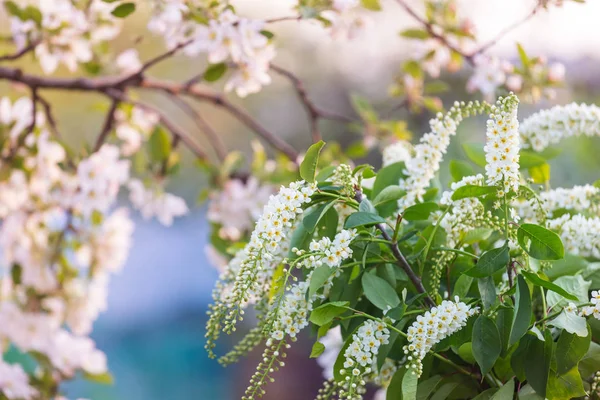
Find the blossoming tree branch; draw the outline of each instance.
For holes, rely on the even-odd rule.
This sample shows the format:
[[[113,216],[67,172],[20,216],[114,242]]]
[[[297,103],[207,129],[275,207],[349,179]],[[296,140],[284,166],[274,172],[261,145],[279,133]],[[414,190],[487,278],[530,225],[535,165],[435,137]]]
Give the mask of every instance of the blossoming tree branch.
[[[562,6],[562,1],[537,0],[528,12],[486,43],[477,40],[475,24],[462,17],[454,1],[302,0],[291,4],[287,15],[262,20],[243,17],[230,2],[159,0],[145,4],[119,0],[2,0],[9,52],[0,55],[0,78],[21,96],[0,98],[0,399],[66,399],[63,383],[78,377],[104,383],[112,382],[106,357],[89,336],[99,314],[106,309],[107,283],[126,261],[134,226],[126,207],[117,206],[117,196],[124,191],[133,209],[166,225],[189,211],[184,200],[163,190],[166,181],[177,173],[180,147],[188,148],[202,162],[214,185],[207,193],[212,233],[206,252],[220,271],[206,329],[208,356],[217,357],[220,336],[244,330],[242,340],[218,360],[229,365],[259,346],[264,352],[244,398],[261,398],[285,361],[286,352],[302,331],[314,338],[311,356],[323,367],[324,383],[316,399],[361,399],[372,386],[378,399],[513,398],[563,399],[600,397],[600,298],[597,262],[600,257],[600,185],[551,188],[548,160],[558,156],[563,138],[600,135],[600,108],[590,104],[559,105],[524,118],[518,114],[519,102],[554,98],[554,90],[564,79],[565,67],[515,45],[515,63],[497,58],[489,52],[509,32],[545,11]],[[350,117],[322,107],[294,72],[273,61],[281,43],[273,31],[282,22],[318,25],[336,40],[350,40],[370,28],[376,14],[393,10],[407,14],[413,25],[397,27],[411,49],[390,89],[391,112],[379,112],[362,97],[351,96],[356,115]],[[266,90],[273,74],[288,79],[308,120],[307,134],[314,144],[304,152],[294,148],[230,98]],[[108,111],[94,141],[77,150],[65,142],[48,92],[98,93],[108,102]],[[207,103],[222,109],[259,137],[248,167],[197,110]],[[450,160],[451,187],[443,189],[437,175],[452,138],[463,119],[478,115],[489,118],[481,133],[486,145],[465,145],[470,162]],[[149,10],[148,31],[165,44],[165,50],[142,62],[135,47],[116,54],[110,46],[130,17]],[[154,66],[177,55],[203,58],[209,65],[181,81],[159,80],[150,73]],[[438,94],[449,89],[440,74],[469,72],[467,90],[486,101],[457,101],[445,111]],[[326,119],[360,128],[364,137],[344,150],[334,141],[325,146],[320,121]],[[433,113],[429,132],[411,145],[405,121],[390,117],[398,108],[413,113]],[[184,129],[163,110],[145,99],[146,93],[161,93],[197,125],[197,132]],[[382,151],[382,168],[353,162],[374,148]],[[37,65],[25,68],[14,64],[30,56]],[[63,68],[73,73],[66,77],[52,76]],[[224,94],[215,88],[217,80],[224,82]],[[203,135],[209,146],[200,145],[197,135]]]

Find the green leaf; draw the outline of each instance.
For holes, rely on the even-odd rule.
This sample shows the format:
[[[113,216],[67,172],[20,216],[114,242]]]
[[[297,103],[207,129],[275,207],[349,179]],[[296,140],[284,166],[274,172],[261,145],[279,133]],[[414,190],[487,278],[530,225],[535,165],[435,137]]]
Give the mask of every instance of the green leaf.
[[[515,296],[515,311],[509,339],[509,346],[515,343],[528,331],[532,313],[531,297],[528,286],[523,277],[520,274],[517,278],[517,286]]]
[[[394,206],[397,200],[404,196],[406,192],[402,190],[399,186],[395,185],[390,185],[377,194],[373,201],[373,205],[377,208],[381,206],[390,202],[394,202]]]
[[[130,3],[123,3],[117,6],[111,13],[114,16],[118,18],[125,18],[136,10],[136,6],[134,3],[128,2]]]
[[[547,324],[563,330],[569,333],[577,335],[581,337],[588,337],[588,326],[585,317],[578,315],[575,313],[564,310],[556,317],[548,322]]]
[[[318,341],[313,344],[313,345],[309,358],[316,358],[320,356],[324,351],[325,349],[325,345],[322,343]]]
[[[406,38],[423,40],[428,39],[430,35],[427,31],[420,29],[406,29],[400,33],[401,36]]]
[[[225,63],[218,63],[216,64],[212,64],[208,66],[203,75],[203,79],[208,82],[213,82],[218,80],[224,75],[228,68]]]
[[[506,242],[502,247],[492,249],[485,252],[481,256],[474,267],[464,272],[466,275],[478,278],[490,276],[499,270],[507,266],[510,259],[509,249]]]
[[[504,384],[490,399],[491,400],[512,400],[514,396],[514,392],[515,384],[514,379],[511,379],[511,380]]]
[[[274,36],[274,35],[271,31],[265,30],[261,30],[260,33],[268,39],[272,39]]]
[[[434,376],[420,383],[417,388],[417,400],[427,400],[437,387],[442,380],[442,377],[439,375],[434,375]]]
[[[391,164],[379,170],[376,177],[371,194],[371,197],[375,198],[382,191],[387,187],[394,185],[398,185],[400,179],[404,177],[403,172],[405,168],[405,164],[402,162]]]
[[[481,369],[483,375],[487,374],[493,367],[496,361],[500,355],[502,346],[500,336],[497,328],[493,320],[486,316],[482,315],[477,318],[473,327],[472,340],[472,349],[474,357]]]
[[[578,298],[557,285],[551,282],[544,280],[534,273],[526,271],[527,270],[522,270],[521,273],[530,282],[535,285],[541,286],[562,296],[566,298],[574,301],[578,301]]]
[[[548,380],[546,398],[549,400],[567,400],[576,398],[580,398],[586,395],[586,392],[584,388],[582,379],[576,367],[573,367],[572,369],[563,374],[556,375],[552,372]]]
[[[417,400],[418,376],[411,370],[404,367],[397,370],[391,380],[387,390],[386,397],[387,400]]]
[[[490,388],[480,393],[475,397],[471,400],[490,400],[493,396],[498,390],[499,389],[494,388]],[[512,396],[510,399],[512,400]]]
[[[534,336],[530,336],[530,342],[527,350],[526,361],[524,367],[524,371],[528,382],[540,396],[545,397],[547,392],[547,387],[549,376],[552,357],[553,342],[552,337],[547,329],[544,335],[545,341],[540,340]]]
[[[457,280],[454,286],[453,292],[452,293],[453,297],[457,296],[462,299],[462,298],[466,297],[473,282],[473,278],[469,276],[465,275],[461,275]]]
[[[405,209],[402,215],[404,219],[408,221],[427,220],[430,214],[435,211],[439,209],[438,204],[431,202],[427,202],[425,203],[419,203],[409,207]]]
[[[400,300],[394,288],[385,280],[371,273],[364,273],[361,280],[364,293],[368,300],[377,307],[382,310],[386,310],[390,308],[394,308],[400,304]]]
[[[497,310],[496,321],[502,344],[502,351],[501,356],[505,356],[508,349],[508,346],[514,313],[514,310],[511,308],[505,307],[501,307]]]
[[[522,65],[526,71],[527,70],[529,69],[530,63],[529,57],[527,55],[524,49],[520,43],[517,43],[517,48],[518,52]]]
[[[567,331],[563,331],[560,336],[557,343],[556,351],[557,373],[561,375],[566,373],[573,368],[577,366],[579,362],[587,352],[590,347],[591,337],[591,333],[584,337],[581,337],[575,334],[569,333]]]
[[[295,228],[290,241],[290,249],[289,256],[292,260],[297,256],[291,252],[291,249],[295,247],[302,250],[307,250],[310,243],[312,239],[312,233],[306,229],[302,223]]]
[[[334,318],[342,314],[347,311],[346,307],[350,304],[346,301],[337,301],[323,304],[316,308],[311,312],[309,320],[316,325],[321,326],[328,323]]]
[[[320,289],[333,273],[333,269],[326,265],[321,265],[314,270],[310,281],[309,290],[309,297],[312,297]]]
[[[329,202],[310,209],[305,215],[302,221],[302,224],[306,230],[310,232],[314,232],[318,223],[333,206],[335,202]]]
[[[453,181],[456,182],[462,180],[464,177],[474,175],[474,171],[470,164],[466,162],[458,160],[450,160],[449,168]]]
[[[473,351],[473,343],[471,342],[466,342],[461,345],[458,349],[457,354],[466,362],[470,364],[474,364],[477,362],[474,356]]]
[[[492,307],[497,301],[496,288],[493,278],[491,276],[484,278],[478,278],[478,287],[484,308],[486,310]]]
[[[361,0],[361,3],[363,7],[369,10],[374,11],[379,11],[381,10],[381,6],[379,2],[379,0]]]
[[[478,197],[486,195],[497,192],[497,187],[493,186],[466,185],[456,189],[452,196],[452,200],[454,201],[466,198]]]
[[[322,140],[310,146],[305,155],[299,167],[300,175],[305,181],[311,183],[315,181],[316,170],[320,153],[325,144]]]
[[[575,295],[580,303],[584,303],[589,300],[588,293],[591,282],[583,279],[582,275],[576,275],[574,276],[563,276],[556,279],[553,283],[571,294]],[[549,292],[546,297],[549,309],[557,305],[567,305],[568,302],[560,295],[553,292]]]
[[[449,382],[444,384],[433,394],[433,395],[430,400],[444,400],[448,398],[457,387],[460,384],[457,382]]]
[[[521,169],[525,169],[539,166],[547,162],[545,158],[538,154],[530,151],[525,150],[521,150],[519,154],[519,166]]]
[[[11,15],[18,17],[19,19],[23,19],[22,16],[22,11],[20,7],[13,1],[4,1],[4,6],[7,12]]]
[[[172,148],[171,139],[169,133],[159,125],[154,130],[148,142],[148,147],[149,151],[150,159],[155,162],[163,162],[168,158]]]
[[[600,364],[600,345],[592,341],[588,350],[579,363],[578,367],[581,374],[584,378],[588,378],[597,371]]]
[[[344,226],[347,229],[362,226],[366,226],[373,225],[381,223],[385,223],[386,221],[385,219],[375,214],[363,212],[357,212],[352,214],[347,218]]]
[[[359,207],[359,212],[371,213],[372,214],[377,214],[377,210],[376,209],[373,205],[368,199],[365,198],[360,202]]]
[[[474,228],[467,231],[461,239],[461,242],[465,244],[472,244],[480,242],[488,239],[492,234],[495,230],[488,228]]]
[[[558,260],[564,258],[564,248],[560,237],[555,233],[541,226],[533,224],[521,224],[517,231],[517,238],[520,245],[530,256],[539,260]]]
[[[482,144],[478,143],[463,143],[463,149],[470,160],[480,167],[485,167],[487,163],[485,157],[485,152]]]
[[[83,374],[84,379],[88,380],[88,381],[100,384],[107,385],[111,385],[114,383],[114,379],[110,372],[106,372],[101,374],[91,374],[87,372],[84,371]]]
[[[548,162],[540,165],[529,168],[529,173],[534,183],[539,184],[543,184],[549,182],[550,178],[551,168]]]

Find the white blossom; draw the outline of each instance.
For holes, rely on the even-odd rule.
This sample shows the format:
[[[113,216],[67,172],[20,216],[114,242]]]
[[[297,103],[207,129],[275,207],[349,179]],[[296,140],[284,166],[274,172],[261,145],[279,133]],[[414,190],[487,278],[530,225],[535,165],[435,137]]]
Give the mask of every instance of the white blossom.
[[[144,219],[149,219],[155,216],[161,224],[168,226],[172,225],[173,219],[187,214],[189,210],[184,200],[181,198],[172,194],[164,192],[161,188],[147,188],[141,180],[133,179],[127,184],[130,192],[129,198],[133,206],[139,210]]]
[[[519,129],[522,139],[524,148],[531,148],[535,151],[539,152],[551,145],[559,143],[563,139],[571,137],[587,136],[589,137],[600,136],[600,108],[594,105],[578,104],[572,103],[565,106],[558,106],[545,110],[540,111],[526,118],[520,125]]]
[[[407,335],[408,344],[404,347],[404,351],[408,356],[408,361],[411,366],[419,376],[422,372],[422,366],[421,361],[433,347],[436,344],[464,327],[468,318],[478,312],[478,307],[473,308],[460,301],[457,296],[454,302],[445,300],[438,306],[432,308],[423,315],[419,315],[412,325],[408,328]]]
[[[518,98],[512,94],[505,98],[501,98],[497,101],[496,106],[492,108],[492,112],[487,122],[486,143],[484,150],[486,154],[486,168],[487,183],[493,185],[500,185],[501,190],[507,192],[511,190],[517,191],[520,183],[519,160],[520,139],[518,129],[517,109],[518,105]]]
[[[38,395],[37,390],[32,387],[29,382],[29,377],[20,365],[16,364],[9,364],[5,362],[0,357],[0,392],[10,400],[24,399],[27,400],[35,398]]]
[[[407,163],[412,157],[412,146],[409,141],[403,140],[399,140],[385,147],[382,152],[383,167],[399,162]]]

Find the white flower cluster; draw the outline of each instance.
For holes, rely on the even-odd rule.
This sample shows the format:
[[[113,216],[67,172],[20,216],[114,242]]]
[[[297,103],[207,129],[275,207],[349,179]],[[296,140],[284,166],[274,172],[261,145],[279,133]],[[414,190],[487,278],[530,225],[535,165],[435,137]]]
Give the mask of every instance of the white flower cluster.
[[[424,135],[421,139],[419,144],[414,147],[414,156],[410,159],[406,161],[405,180],[401,180],[399,184],[408,194],[398,201],[401,209],[412,205],[421,200],[435,174],[439,169],[443,156],[446,152],[449,145],[451,136],[455,135],[457,127],[464,117],[473,114],[482,112],[485,107],[477,102],[465,104],[456,102],[446,115],[439,113],[436,118],[429,121],[431,132]]]
[[[187,214],[189,210],[184,200],[181,198],[172,194],[164,192],[161,187],[147,188],[141,180],[133,179],[128,182],[128,188],[130,192],[129,198],[133,206],[139,210],[144,219],[149,219],[155,216],[159,222],[165,226],[171,226],[175,217],[179,217]]]
[[[122,140],[121,147],[121,153],[125,156],[130,156],[137,152],[145,141],[149,138],[154,129],[159,122],[159,117],[155,113],[149,112],[138,107],[132,107],[130,111],[122,108],[118,109],[115,116],[116,122],[115,132],[118,139]]]
[[[509,91],[520,92],[523,90],[524,77],[520,69],[516,68],[513,64],[506,60],[502,60],[495,56],[491,56],[483,54],[479,54],[473,59],[475,66],[474,72],[467,82],[467,91],[472,92],[478,90],[483,94],[485,99],[492,99],[499,87],[505,86]],[[533,88],[527,92],[523,94],[527,99],[533,102],[538,101],[542,94],[549,98],[554,98],[556,92],[550,87],[544,87],[550,85],[555,85],[563,81],[565,76],[565,68],[563,64],[557,63],[548,64],[545,57],[536,57],[528,69],[528,82],[533,83]]]
[[[207,53],[210,64],[232,61],[236,66],[236,70],[226,83],[225,87],[226,91],[234,90],[241,97],[258,92],[265,85],[270,83],[271,79],[268,73],[271,61],[276,53],[267,36],[262,33],[264,26],[263,21],[240,18],[229,9],[224,10],[217,18],[209,21],[208,26],[200,24],[190,17],[193,13],[185,2],[177,0],[162,4],[150,22],[148,28],[155,33],[162,35],[165,39],[168,47],[171,48],[190,41],[182,50],[189,56],[195,56],[202,53]]]
[[[330,23],[331,36],[335,39],[346,39],[350,40],[355,38],[361,34],[369,23],[369,19],[362,14],[361,4],[359,0],[333,0],[331,10],[322,11],[319,15]]]
[[[582,307],[581,312],[582,316],[593,316],[600,321],[600,291],[594,290],[591,294],[590,302],[593,305]]]
[[[362,399],[362,395],[365,391],[365,384],[364,375],[371,374],[380,346],[388,344],[390,335],[386,325],[379,321],[367,320],[358,329],[352,336],[353,340],[344,353],[344,369],[340,371],[345,377],[346,382],[345,390],[340,391],[340,398],[344,398],[349,400]]]
[[[571,188],[559,188],[542,192],[539,195],[545,215],[541,216],[552,218],[555,211],[560,210],[566,210],[593,216],[600,216],[600,188],[587,184],[585,185],[578,185]],[[540,207],[537,200],[534,198],[529,200],[523,199],[513,201],[512,205],[517,209],[519,216],[529,221],[537,221],[539,213]]]
[[[309,202],[316,188],[316,184],[308,184],[303,181],[292,182],[287,188],[282,186],[277,194],[271,196],[256,224],[249,242],[231,261],[222,273],[213,293],[214,302],[209,312],[210,318],[207,324],[207,349],[210,353],[216,339],[220,335],[220,331],[230,332],[234,330],[236,322],[242,319],[244,309],[251,300],[263,298],[270,285],[275,267],[282,261],[289,250],[290,233],[297,218],[303,211],[302,207]]]
[[[35,398],[38,393],[29,383],[29,377],[20,365],[16,364],[10,364],[6,363],[0,359],[0,392],[10,400],[15,400],[20,399],[29,400]]]
[[[407,163],[412,157],[412,153],[413,149],[411,143],[405,140],[400,140],[385,147],[382,151],[382,159],[383,167],[399,162]]]
[[[487,122],[486,140],[486,144],[484,148],[486,156],[486,167],[487,183],[493,185],[500,185],[504,194],[511,190],[517,191],[520,183],[519,162],[520,136],[519,138],[517,113],[519,101],[516,95],[512,94],[504,98],[499,98],[495,106],[492,107],[492,111]]]
[[[546,223],[547,228],[556,231],[561,238],[565,249],[569,253],[586,257],[592,257],[598,259],[600,258],[600,217],[586,217],[582,215],[573,215],[565,214],[560,217],[555,219],[549,220]]]
[[[562,139],[570,137],[589,136],[587,137],[600,136],[600,108],[595,105],[591,105],[571,103],[565,106],[556,106],[549,109],[540,111],[525,119],[520,126],[520,133],[523,140],[523,147],[532,149],[539,152],[551,145],[559,143]]]
[[[27,97],[23,97],[12,103],[8,97],[3,97],[0,101],[0,123],[8,134],[8,138],[12,143],[31,125],[33,116],[32,109],[33,107],[31,99]],[[39,124],[43,124],[44,120],[44,115],[42,112],[38,112],[36,116],[36,122]]]
[[[216,224],[220,225],[219,232],[219,236],[224,239],[234,241],[240,240],[244,234],[252,229],[256,220],[260,217],[264,206],[268,201],[274,190],[273,186],[259,183],[261,182],[254,177],[250,177],[246,180],[234,178],[228,180],[223,186],[222,190],[211,194],[207,215],[208,220]]]
[[[286,294],[280,307],[274,311],[277,313],[271,338],[275,340],[283,340],[286,335],[294,339],[299,331],[305,327],[308,323],[307,317],[311,310],[313,301],[317,298],[317,293],[310,297],[306,295],[312,278],[312,270],[304,281],[299,283],[291,288],[290,292]],[[343,230],[337,233],[333,241],[326,236],[318,241],[313,240],[310,245],[310,252],[305,254],[298,250],[303,258],[295,265],[302,267],[313,269],[325,264],[333,269],[327,281],[322,284],[325,295],[333,283],[333,279],[340,274],[339,266],[342,262],[352,256],[352,249],[348,246],[356,236],[356,230]]]
[[[472,308],[462,302],[456,297],[454,302],[445,300],[438,306],[431,309],[423,315],[418,316],[415,322],[408,328],[407,337],[409,344],[404,347],[404,351],[408,356],[408,361],[417,374],[420,376],[422,372],[422,366],[421,361],[433,347],[436,344],[464,327],[468,318],[478,312],[478,307]]]
[[[26,46],[28,40],[39,41],[35,48],[35,54],[39,61],[43,71],[47,74],[53,73],[61,63],[71,71],[75,71],[80,64],[92,61],[94,54],[94,47],[113,39],[118,35],[121,29],[119,18],[114,17],[111,13],[117,5],[100,0],[94,0],[87,2],[74,2],[70,0],[25,0],[17,4],[24,9],[28,6],[38,10],[41,15],[39,27],[33,17],[23,19],[16,16],[11,16],[10,23],[13,41],[20,50]]]

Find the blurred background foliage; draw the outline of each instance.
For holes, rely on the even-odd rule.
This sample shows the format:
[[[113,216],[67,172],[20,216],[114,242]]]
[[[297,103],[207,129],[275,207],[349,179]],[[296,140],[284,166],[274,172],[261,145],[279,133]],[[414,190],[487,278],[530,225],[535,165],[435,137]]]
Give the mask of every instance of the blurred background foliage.
[[[132,251],[124,271],[110,283],[109,311],[97,322],[93,337],[107,354],[116,382],[111,386],[96,385],[81,380],[66,389],[71,398],[146,400],[239,399],[256,364],[257,352],[238,365],[225,369],[207,358],[203,347],[205,315],[216,273],[203,255],[209,232],[205,205],[199,203],[190,215],[168,228],[138,218]],[[384,13],[378,14],[366,37],[353,42],[334,42],[316,25],[285,22],[276,26],[278,55],[275,62],[292,71],[303,80],[312,99],[323,107],[348,116],[357,117],[351,101],[352,93],[365,97],[385,119],[405,120],[415,142],[428,129],[429,111],[410,115],[404,108],[388,113],[400,100],[388,98],[387,91],[410,49],[397,33],[412,23],[397,7],[384,2]],[[600,37],[597,33],[597,17],[600,13],[599,1],[583,5],[570,3],[539,16],[504,39],[493,51],[505,57],[516,59],[515,39],[532,52],[567,64],[567,82],[554,101],[519,107],[521,120],[537,109],[574,101],[600,104]],[[304,112],[288,82],[274,75],[274,82],[260,93],[242,101],[231,96],[266,126],[298,149],[304,149],[310,144],[310,132]],[[72,149],[93,142],[100,129],[108,104],[101,96],[70,92],[49,92],[44,96],[53,103],[60,130]],[[551,161],[552,185],[568,187],[600,179],[600,138],[578,138],[561,142],[562,154]],[[303,400],[313,398],[321,382],[320,370],[314,359],[307,359],[311,343],[303,337],[290,351],[289,360],[268,392],[268,399]],[[520,0],[501,0],[486,2],[463,0],[460,8],[473,19],[482,38],[489,37],[531,8],[531,2]],[[114,44],[115,53],[136,45],[142,60],[162,52],[162,39],[150,36],[145,30],[146,17],[142,8],[134,17],[128,19],[123,33]],[[250,159],[252,134],[227,115],[204,103],[198,108],[231,149],[241,150]],[[210,184],[208,180],[184,149],[181,171],[169,183],[168,190],[186,198],[190,205],[197,203],[198,194]],[[467,159],[461,143],[484,141],[485,123],[482,118],[465,121],[451,145],[441,170],[440,180],[445,184],[449,181],[448,159]],[[153,76],[181,81],[204,70],[205,61],[176,57],[153,68]],[[325,141],[338,141],[344,149],[363,138],[363,133],[337,122],[321,122]],[[202,142],[197,126],[165,98],[138,93],[145,100],[158,105],[181,126]],[[238,14],[265,17],[280,16],[276,2],[265,0],[238,1]],[[467,74],[441,76],[451,87],[442,97],[445,105],[472,97],[464,90]],[[27,94],[22,88],[0,82],[0,94],[15,97]],[[373,150],[359,160],[378,166],[381,162],[379,151]],[[17,64],[29,71],[40,72],[35,63],[25,59]],[[0,17],[0,31],[4,32],[6,20]],[[10,50],[0,43],[0,54]]]

